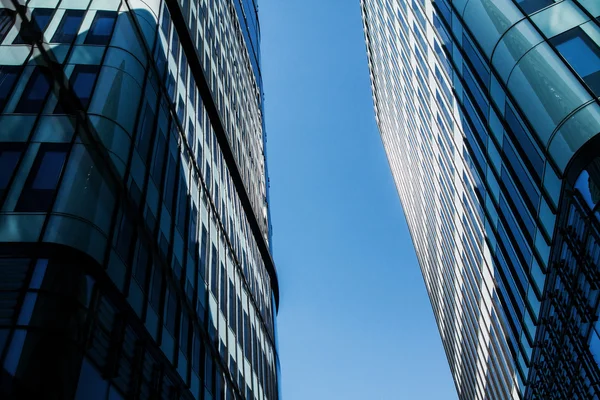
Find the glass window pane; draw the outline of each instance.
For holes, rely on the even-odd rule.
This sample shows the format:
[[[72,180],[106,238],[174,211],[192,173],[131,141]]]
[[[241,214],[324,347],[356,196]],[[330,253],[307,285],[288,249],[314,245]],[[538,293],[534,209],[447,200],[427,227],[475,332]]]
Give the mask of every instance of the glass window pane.
[[[0,10],[0,42],[2,42],[7,34],[14,24],[15,20],[15,11],[11,10],[5,8]]]
[[[32,12],[31,20],[33,24],[33,29],[37,30],[37,32],[43,33],[45,30],[50,20],[54,10],[47,8],[35,8]],[[24,30],[26,28],[22,27],[21,30],[15,39],[13,43],[18,44],[30,43],[31,41],[36,39],[36,36],[32,29]]]
[[[79,30],[79,28],[83,19],[84,13],[83,11],[75,10],[67,10],[62,19],[51,41],[51,42],[56,43],[71,43],[75,38]]]
[[[29,177],[17,204],[16,211],[31,212],[35,212],[48,211],[52,204],[58,182],[67,155],[66,145],[42,145],[30,172]]]
[[[12,66],[0,66],[0,111],[3,109],[15,85],[18,76],[20,71],[20,67]]]
[[[552,41],[561,54],[578,74],[581,76],[597,95],[600,95],[600,61],[600,49],[590,38],[590,37],[579,28],[575,28],[556,37]]]
[[[86,38],[85,43],[88,44],[108,44],[113,31],[114,26],[116,17],[116,12],[99,11],[96,15]]]
[[[10,180],[15,170],[21,154],[21,151],[13,148],[1,148],[5,146],[0,144],[0,200],[2,199],[4,191],[8,186]]]
[[[47,73],[42,68],[38,67],[33,72],[27,84],[19,102],[15,108],[15,112],[20,113],[37,113],[41,111],[45,99],[50,89],[50,79]]]
[[[517,2],[522,9],[525,13],[530,14],[550,5],[555,3],[553,0],[517,0]]]

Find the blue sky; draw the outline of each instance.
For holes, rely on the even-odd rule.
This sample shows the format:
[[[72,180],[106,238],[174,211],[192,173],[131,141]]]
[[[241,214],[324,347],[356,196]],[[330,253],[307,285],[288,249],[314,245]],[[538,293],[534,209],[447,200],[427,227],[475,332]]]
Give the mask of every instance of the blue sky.
[[[457,399],[455,390],[403,214],[375,123],[359,4],[359,0],[261,0],[259,9],[262,35],[262,67],[265,89],[272,216],[274,231],[274,257],[279,273],[281,297],[278,321],[283,400],[330,399]]]

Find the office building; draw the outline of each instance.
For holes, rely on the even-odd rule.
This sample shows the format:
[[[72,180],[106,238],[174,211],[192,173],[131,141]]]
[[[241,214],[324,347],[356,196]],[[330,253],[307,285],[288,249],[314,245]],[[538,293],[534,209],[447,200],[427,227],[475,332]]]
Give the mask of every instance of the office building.
[[[2,0],[0,14],[0,399],[279,399],[279,383],[276,322],[279,292],[275,267],[271,255],[260,52],[260,33],[255,0]]]
[[[460,399],[600,399],[600,347],[598,313],[600,281],[600,101],[600,2],[594,0],[360,0],[377,123],[404,210],[454,381]]]

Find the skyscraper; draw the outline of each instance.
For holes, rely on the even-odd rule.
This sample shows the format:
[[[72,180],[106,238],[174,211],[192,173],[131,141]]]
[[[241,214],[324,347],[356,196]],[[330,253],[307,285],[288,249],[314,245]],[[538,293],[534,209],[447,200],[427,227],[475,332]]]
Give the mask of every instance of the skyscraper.
[[[255,0],[1,0],[0,17],[0,399],[279,399],[279,370],[275,320],[278,304],[278,280],[271,254],[260,54],[260,31]]]
[[[600,247],[600,134],[600,3],[596,0],[361,0],[365,35],[377,123],[404,210],[459,397],[463,399],[591,399],[600,397],[600,345],[598,320]]]

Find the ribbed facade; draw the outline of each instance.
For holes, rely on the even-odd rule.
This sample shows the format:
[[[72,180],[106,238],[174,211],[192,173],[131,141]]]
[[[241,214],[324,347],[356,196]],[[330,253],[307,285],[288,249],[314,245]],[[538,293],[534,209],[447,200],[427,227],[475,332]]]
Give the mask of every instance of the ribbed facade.
[[[271,255],[260,51],[260,31],[255,0],[2,0],[0,11],[0,399],[279,399],[279,368],[275,321],[279,296],[276,272]]]
[[[598,319],[600,279],[600,99],[600,3],[596,0],[361,0],[362,12],[377,123],[399,193],[456,387],[460,399],[600,399],[600,345]]]

